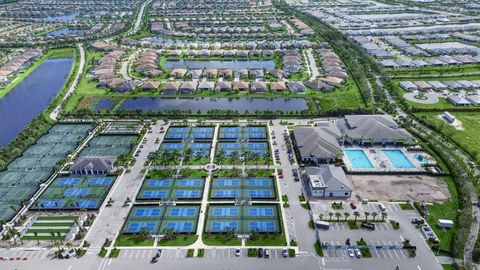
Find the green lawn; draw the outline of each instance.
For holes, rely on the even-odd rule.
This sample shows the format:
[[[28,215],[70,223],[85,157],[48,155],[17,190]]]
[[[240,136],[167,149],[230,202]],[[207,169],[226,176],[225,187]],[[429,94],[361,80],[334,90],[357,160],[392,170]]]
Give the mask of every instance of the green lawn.
[[[246,245],[249,246],[285,246],[286,244],[286,240],[284,235],[283,234],[281,235],[261,236],[254,240],[249,239],[246,241]]]
[[[472,64],[470,65],[453,66],[439,67],[427,67],[423,68],[403,69],[386,69],[386,73],[396,76],[416,76],[420,75],[425,76],[445,76],[449,74],[462,73],[479,72],[480,64]],[[421,80],[423,79],[418,79]]]
[[[121,250],[116,248],[115,248],[111,250],[109,256],[107,257],[112,258],[117,258],[119,255]]]
[[[120,235],[116,240],[114,246],[153,246],[154,241],[150,238],[143,240],[138,236],[132,235]]]
[[[402,210],[414,210],[414,208],[412,204],[410,203],[403,203],[399,204],[399,205]]]
[[[188,246],[192,244],[197,240],[198,236],[197,235],[187,236],[179,235],[177,236],[171,240],[161,239],[158,243],[159,246]]]
[[[241,241],[237,238],[232,238],[230,239],[220,235],[216,236],[210,236],[204,235],[202,239],[205,245],[214,246],[239,246],[241,245]]]
[[[440,246],[442,250],[450,251],[454,235],[456,230],[456,226],[454,221],[454,228],[447,230],[443,230],[436,226],[438,219],[449,219],[455,221],[457,217],[459,208],[458,201],[458,196],[455,185],[451,177],[445,177],[451,195],[454,199],[450,201],[445,202],[441,204],[437,204],[429,205],[428,208],[430,215],[427,221],[437,236],[440,240]]]
[[[343,87],[337,89],[332,92],[328,93],[318,93],[317,97],[313,98],[316,100],[319,100],[320,109],[323,111],[327,111],[339,109],[352,109],[365,108],[366,105],[360,92],[353,79],[349,77],[346,83]]]
[[[72,222],[48,222],[34,223],[33,222],[32,227],[40,226],[45,227],[53,227],[66,226],[70,226],[74,225],[74,224],[73,220]]]
[[[480,112],[451,112],[455,117],[461,121],[463,126],[464,130],[457,130],[453,127],[447,124],[442,120],[437,117],[442,113],[438,112],[427,112],[425,113],[417,113],[416,116],[430,123],[438,129],[442,131],[444,135],[448,137],[470,154],[478,161],[480,161],[480,135],[478,131],[480,130]]]
[[[44,229],[40,229],[30,228],[32,229],[28,229],[27,233],[35,233],[33,232],[42,233],[48,233],[53,232],[57,233],[58,232],[63,233],[67,233],[71,230],[69,229],[60,229],[52,228]]]
[[[75,216],[41,216],[36,219],[38,220],[76,220],[79,218]]]

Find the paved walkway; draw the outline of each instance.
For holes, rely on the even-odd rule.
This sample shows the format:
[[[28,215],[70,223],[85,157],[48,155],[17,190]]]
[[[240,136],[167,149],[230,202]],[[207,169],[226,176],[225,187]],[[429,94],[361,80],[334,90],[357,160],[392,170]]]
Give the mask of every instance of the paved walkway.
[[[63,103],[72,95],[76,88],[79,82],[79,81],[83,74],[83,71],[85,67],[85,52],[84,48],[82,44],[78,44],[77,46],[78,50],[80,53],[80,61],[78,70],[74,80],[73,81],[68,91],[63,98],[51,113],[49,117],[53,120],[56,120],[63,106]]]
[[[134,200],[137,193],[143,182],[146,173],[142,173],[144,163],[148,158],[149,151],[142,151],[136,159],[137,160],[134,166],[130,168],[130,172],[125,173],[118,177],[106,200],[100,209],[100,213],[97,217],[92,227],[88,232],[85,239],[91,244],[91,248],[100,248],[104,243],[106,238],[113,240],[118,235],[129,212],[132,204],[124,207],[124,203],[128,198]],[[164,124],[163,121],[158,121],[152,128],[152,133],[145,133],[145,137],[144,149],[150,149],[155,152],[159,145],[154,143],[159,136],[161,128]],[[114,202],[112,206],[105,206],[110,197]]]
[[[426,99],[419,99],[414,96],[416,96],[420,93],[416,92],[410,92],[412,93],[407,93],[403,96],[406,100],[417,103],[422,104],[434,104],[439,102],[439,97],[443,96],[442,95],[441,93],[437,93],[431,92],[424,93],[424,97],[425,95]]]

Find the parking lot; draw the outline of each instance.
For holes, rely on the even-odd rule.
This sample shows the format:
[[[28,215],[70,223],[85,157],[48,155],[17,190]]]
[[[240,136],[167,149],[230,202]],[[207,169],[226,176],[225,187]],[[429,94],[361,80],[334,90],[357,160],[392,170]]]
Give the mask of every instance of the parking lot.
[[[386,208],[387,217],[385,222],[375,222],[375,230],[369,230],[362,228],[354,229],[350,229],[346,222],[341,222],[344,218],[343,214],[339,222],[335,222],[337,217],[333,216],[332,221],[328,230],[319,230],[320,239],[324,247],[324,261],[334,263],[348,262],[349,265],[360,265],[368,262],[372,265],[383,267],[378,269],[388,269],[387,265],[396,265],[409,266],[413,267],[404,269],[424,269],[438,269],[439,265],[436,259],[427,245],[423,236],[411,223],[412,218],[418,217],[418,214],[412,210],[402,210],[398,204],[390,203],[384,203]],[[377,203],[364,204],[357,205],[357,209],[353,210],[348,205],[344,205],[344,209],[336,211],[343,213],[348,212],[351,214],[348,220],[353,220],[353,211],[357,211],[361,214],[356,221],[362,222],[365,218],[363,213],[367,212],[372,213],[381,213]],[[372,256],[372,258],[358,258],[348,254],[349,246],[345,243],[349,238],[351,247],[355,247],[358,241],[362,239],[366,242]],[[331,202],[316,202],[312,204],[312,211],[317,218],[322,213],[325,220],[329,221],[328,211],[336,212],[331,207]],[[407,239],[413,245],[417,247],[416,257],[410,257],[407,250],[403,250],[403,241]],[[400,229],[395,230],[389,221],[391,220],[397,221],[400,225]],[[377,220],[382,220],[381,215],[377,215]]]
[[[155,255],[157,250],[151,248],[149,249],[122,249],[120,253],[119,258],[123,259],[132,260],[141,260],[139,261],[149,260]],[[209,249],[205,249],[204,258],[236,258],[235,253],[235,248],[213,248]],[[162,250],[159,260],[176,259],[186,258],[187,254],[187,249],[183,248],[173,249],[172,248],[166,249],[158,248]],[[270,258],[273,259],[282,258],[282,249],[270,249]],[[242,248],[239,258],[247,258],[247,248]]]

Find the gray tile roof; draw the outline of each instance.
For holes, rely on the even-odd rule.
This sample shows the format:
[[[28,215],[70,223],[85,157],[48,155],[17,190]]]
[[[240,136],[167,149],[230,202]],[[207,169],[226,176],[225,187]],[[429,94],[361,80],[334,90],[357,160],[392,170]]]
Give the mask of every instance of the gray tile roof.
[[[341,148],[337,140],[340,136],[340,133],[337,127],[333,125],[329,125],[324,127],[295,127],[293,131],[298,149],[302,158],[314,157],[320,159],[336,159],[337,154],[341,152]]]
[[[326,186],[326,191],[330,190],[334,191],[343,190],[346,192],[352,192],[352,186],[350,182],[346,176],[342,168],[332,165],[326,165],[324,164],[317,167],[306,167],[305,170],[306,175],[310,178],[314,178],[320,181],[319,186]]]
[[[399,127],[390,115],[350,115],[336,122],[344,136],[355,139],[391,140],[410,140],[414,138],[407,130]]]

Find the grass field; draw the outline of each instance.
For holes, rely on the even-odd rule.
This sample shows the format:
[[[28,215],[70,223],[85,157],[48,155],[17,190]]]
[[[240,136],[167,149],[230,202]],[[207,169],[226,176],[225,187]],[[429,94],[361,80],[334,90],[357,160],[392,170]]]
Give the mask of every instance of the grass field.
[[[253,239],[248,239],[246,243],[246,246],[285,246],[286,244],[286,240],[284,235],[283,234],[281,235],[259,236],[258,239],[252,240]]]
[[[124,235],[120,235],[116,240],[114,246],[153,246],[154,241],[150,238],[144,239],[142,239],[138,236],[132,235],[134,236]]]
[[[202,240],[205,245],[214,246],[239,246],[241,245],[241,241],[237,238],[233,238],[231,239],[220,235],[216,236],[211,236],[203,235]]]
[[[458,194],[454,183],[452,177],[445,177],[445,181],[447,182],[449,189],[451,195],[453,199],[444,203],[438,204],[429,205],[428,208],[430,215],[427,220],[428,223],[434,231],[437,236],[440,240],[440,249],[450,251],[454,235],[456,231],[456,225],[451,229],[447,230],[443,230],[436,226],[438,219],[449,219],[455,221],[457,217],[459,209],[458,200]]]
[[[320,93],[313,99],[319,100],[320,109],[323,111],[328,111],[338,109],[350,109],[365,108],[366,105],[357,86],[351,77],[349,78],[344,86],[332,92],[328,93]]]
[[[192,244],[196,241],[198,237],[197,235],[185,236],[181,235],[177,235],[174,239],[171,240],[161,239],[158,243],[159,246],[188,246]]]
[[[427,113],[417,113],[416,116],[430,123],[443,133],[444,135],[448,137],[461,147],[478,161],[480,161],[480,135],[478,132],[480,129],[480,112],[452,112],[453,115],[462,122],[463,130],[457,130],[453,127],[447,124],[442,120],[438,118],[439,112],[429,112]]]

